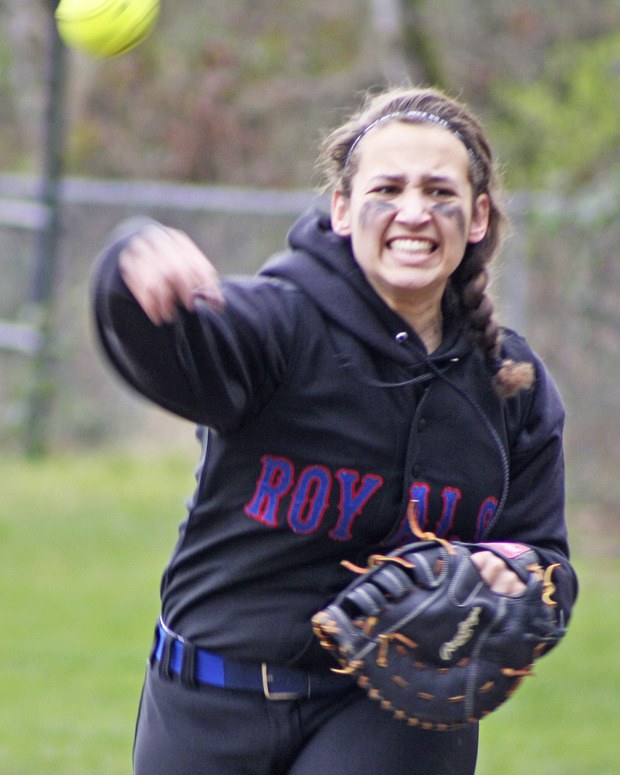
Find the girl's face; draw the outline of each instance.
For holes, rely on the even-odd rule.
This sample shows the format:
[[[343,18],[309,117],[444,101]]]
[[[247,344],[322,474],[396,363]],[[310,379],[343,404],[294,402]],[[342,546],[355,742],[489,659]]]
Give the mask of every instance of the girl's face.
[[[355,258],[372,286],[393,309],[419,303],[439,305],[449,277],[460,264],[468,242],[474,243],[483,240],[488,227],[489,197],[483,193],[474,200],[469,175],[469,155],[463,143],[448,130],[437,126],[395,121],[370,132],[360,140],[357,150],[359,164],[352,181],[349,197],[337,190],[332,197],[332,227],[338,235],[350,237]]]

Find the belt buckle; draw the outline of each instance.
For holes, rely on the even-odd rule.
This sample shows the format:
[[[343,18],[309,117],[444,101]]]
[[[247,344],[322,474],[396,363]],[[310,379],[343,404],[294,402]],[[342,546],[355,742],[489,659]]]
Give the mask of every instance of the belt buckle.
[[[268,663],[264,662],[261,665],[262,687],[265,698],[272,701],[285,701],[296,700],[303,696],[307,698],[310,696],[310,682],[309,675],[307,678],[307,687],[305,695],[302,695],[298,692],[272,692],[270,689],[270,682],[272,678],[269,673]]]

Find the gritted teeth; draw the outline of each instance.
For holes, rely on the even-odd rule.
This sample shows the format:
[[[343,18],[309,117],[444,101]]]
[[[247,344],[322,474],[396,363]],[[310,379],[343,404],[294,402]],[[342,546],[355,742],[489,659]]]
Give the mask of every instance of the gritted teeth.
[[[424,239],[402,238],[395,238],[388,241],[388,247],[393,250],[401,252],[420,253],[429,254],[436,248],[436,243],[430,240]]]

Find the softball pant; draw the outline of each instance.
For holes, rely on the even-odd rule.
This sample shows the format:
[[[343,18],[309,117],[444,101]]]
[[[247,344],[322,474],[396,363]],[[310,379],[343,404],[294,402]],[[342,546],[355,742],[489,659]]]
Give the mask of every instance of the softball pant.
[[[419,730],[393,718],[357,687],[303,699],[270,699],[259,691],[242,691],[205,685],[187,685],[179,675],[162,676],[156,660],[147,670],[138,717],[134,750],[134,774],[142,775],[474,775],[479,731],[476,725],[453,732],[434,732]]]

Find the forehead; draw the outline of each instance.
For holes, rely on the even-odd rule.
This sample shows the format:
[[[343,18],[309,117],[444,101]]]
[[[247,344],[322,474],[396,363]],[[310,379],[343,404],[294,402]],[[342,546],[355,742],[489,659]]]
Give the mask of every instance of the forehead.
[[[436,125],[412,123],[396,120],[384,126],[378,127],[363,137],[358,146],[358,163],[357,174],[363,177],[380,174],[439,174],[461,179],[465,183],[469,182],[469,157],[464,144],[447,129]]]

